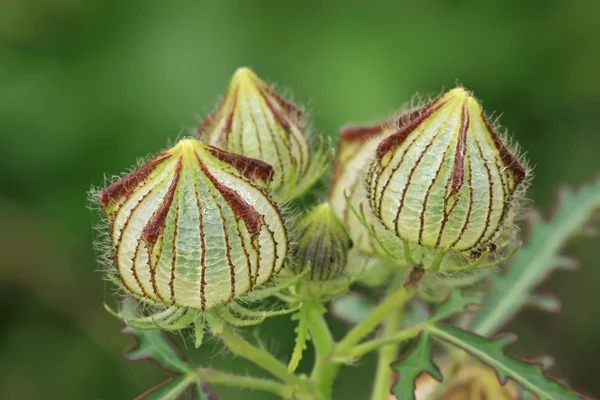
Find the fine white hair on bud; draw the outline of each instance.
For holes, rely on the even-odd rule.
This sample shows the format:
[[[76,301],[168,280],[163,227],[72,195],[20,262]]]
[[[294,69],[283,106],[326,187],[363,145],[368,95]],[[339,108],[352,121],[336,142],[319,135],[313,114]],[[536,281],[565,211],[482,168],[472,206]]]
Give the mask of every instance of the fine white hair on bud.
[[[277,200],[283,202],[298,196],[311,186],[323,173],[327,167],[328,151],[324,147],[315,153],[311,150],[306,134],[302,110],[290,102],[286,101],[248,68],[243,67],[236,71],[223,98],[217,107],[197,128],[198,135],[206,140],[210,144],[230,152],[265,161],[273,167],[273,175],[269,188]]]
[[[518,196],[525,184],[526,170],[504,143],[487,121],[480,106],[473,96],[463,88],[456,88],[437,98],[415,112],[409,123],[400,126],[398,130],[378,143],[367,177],[367,187],[370,209],[387,229],[406,242],[436,249],[478,252],[484,246],[492,245],[499,236],[507,237],[506,227],[511,225]]]
[[[281,269],[287,253],[287,234],[280,210],[264,190],[273,173],[271,166],[261,161],[223,151],[195,139],[184,139],[172,148],[159,154],[130,174],[99,192],[99,202],[110,224],[110,243],[114,259],[115,273],[120,279],[122,286],[133,296],[158,305],[185,307],[205,310],[219,303],[227,303],[271,280]]]
[[[359,220],[355,212],[360,206],[370,224],[379,222],[372,214],[368,204],[368,194],[365,183],[368,167],[374,159],[378,145],[383,139],[396,132],[415,118],[419,110],[410,109],[402,112],[385,122],[372,125],[360,126],[347,126],[340,131],[336,165],[332,175],[329,199],[332,208],[347,230],[356,248],[368,253],[374,253],[379,245],[370,234],[364,225],[363,221]],[[355,210],[351,209],[350,205],[354,206]]]

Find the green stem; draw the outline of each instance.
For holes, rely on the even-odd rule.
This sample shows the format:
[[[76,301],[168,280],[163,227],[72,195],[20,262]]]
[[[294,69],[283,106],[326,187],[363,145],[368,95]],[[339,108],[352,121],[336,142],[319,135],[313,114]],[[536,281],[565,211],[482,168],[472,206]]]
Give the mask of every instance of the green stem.
[[[315,363],[310,378],[318,392],[325,398],[331,398],[332,392],[332,385],[328,382],[332,382],[332,377],[327,375],[328,367],[331,362],[330,360],[334,342],[328,325],[324,318],[324,307],[318,301],[310,301],[305,303],[306,311],[308,315],[308,325],[315,351]]]
[[[371,399],[374,400],[385,400],[389,398],[391,383],[391,374],[392,376],[390,365],[396,358],[399,350],[399,343],[392,343],[379,348],[378,353],[378,360],[376,370],[375,381],[373,387]],[[382,334],[386,336],[391,334],[395,331],[400,328],[402,315],[401,312],[396,312],[389,315],[383,325],[383,330]]]
[[[386,400],[389,396],[389,389],[391,385],[391,371],[389,366],[396,358],[399,348],[399,343],[392,343],[379,348],[375,379],[371,396],[372,400]],[[394,312],[390,313],[383,323],[383,330],[381,334],[384,338],[392,334],[400,328],[403,311],[401,307]],[[397,274],[395,278],[386,291],[386,297],[392,295],[401,286],[403,278],[402,274]]]
[[[202,368],[197,371],[199,376],[205,381],[215,385],[227,386],[253,390],[260,390],[273,393],[280,396],[285,399],[291,399],[293,394],[293,388],[284,384],[268,379],[231,374],[207,368]]]
[[[229,349],[233,353],[241,357],[251,361],[258,366],[269,372],[274,376],[289,384],[295,385],[303,383],[299,377],[289,373],[286,366],[265,350],[257,347],[248,342],[241,336],[233,332],[230,327],[225,325],[222,329],[218,336],[221,340]]]
[[[396,332],[390,335],[368,341],[353,347],[347,354],[347,360],[356,359],[361,357],[368,353],[390,344],[395,344],[412,339],[417,336],[422,331],[424,326],[423,323],[407,329]]]
[[[334,354],[343,358],[350,349],[362,340],[366,336],[370,333],[392,312],[399,309],[404,303],[414,295],[415,291],[415,287],[400,287],[375,308],[369,315],[358,324],[335,346]]]
[[[316,373],[313,369],[313,381],[319,393],[325,398],[331,398],[332,388],[340,367],[339,359],[347,359],[354,346],[368,335],[392,312],[401,308],[404,303],[414,295],[415,291],[415,285],[408,287],[401,287],[395,290],[388,296],[363,320],[352,329],[339,343],[335,344],[331,350],[331,356],[319,368]]]

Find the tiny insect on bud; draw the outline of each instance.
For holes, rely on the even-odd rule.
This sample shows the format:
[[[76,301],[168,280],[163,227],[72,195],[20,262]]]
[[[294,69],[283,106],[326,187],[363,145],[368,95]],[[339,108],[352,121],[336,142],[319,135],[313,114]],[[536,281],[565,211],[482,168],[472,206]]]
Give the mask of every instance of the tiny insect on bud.
[[[352,243],[345,229],[332,210],[327,202],[316,207],[297,223],[297,242],[293,247],[291,251],[293,262],[292,270],[296,273],[300,273],[306,268],[310,268],[309,276],[311,280],[326,281],[335,279],[344,276],[346,272],[347,256]]]
[[[204,310],[216,304],[229,302],[267,282],[280,271],[287,253],[286,229],[278,206],[269,198],[264,189],[272,174],[272,167],[261,161],[223,151],[194,139],[184,139],[171,149],[159,154],[129,175],[105,188],[99,195],[99,202],[110,223],[110,238],[116,272],[124,288],[134,296],[158,305],[187,307]]]
[[[278,201],[286,201],[301,194],[318,179],[326,168],[327,153],[325,149],[315,154],[312,153],[306,136],[302,110],[280,96],[248,68],[241,68],[236,71],[220,104],[197,128],[198,134],[212,145],[230,152],[243,155],[264,161],[273,166],[273,177],[269,189]]]
[[[499,237],[506,239],[511,228],[517,200],[525,185],[526,169],[506,146],[486,119],[480,106],[470,93],[462,88],[455,88],[416,111],[410,121],[379,142],[367,178],[369,204],[373,213],[387,229],[406,242],[432,249],[472,252],[475,257],[492,248]]]

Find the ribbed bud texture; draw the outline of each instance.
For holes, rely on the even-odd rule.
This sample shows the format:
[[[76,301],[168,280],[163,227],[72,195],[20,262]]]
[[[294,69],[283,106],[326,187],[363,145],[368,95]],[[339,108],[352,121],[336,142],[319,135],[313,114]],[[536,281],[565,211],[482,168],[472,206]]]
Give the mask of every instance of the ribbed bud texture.
[[[351,249],[352,243],[344,227],[333,212],[329,204],[325,203],[316,207],[303,218],[299,222],[296,227],[297,231],[297,242],[292,250],[294,272],[299,273],[306,268],[311,268],[310,279],[321,281],[332,280],[345,275],[348,251]]]
[[[191,307],[204,310],[216,304],[228,302],[269,281],[282,267],[287,251],[286,231],[279,209],[264,190],[272,174],[272,168],[264,162],[226,152],[193,139],[184,139],[171,149],[158,155],[126,177],[109,186],[100,193],[99,201],[110,223],[110,237],[116,271],[124,287],[135,296],[157,304]]]
[[[302,111],[297,107],[280,96],[248,68],[241,68],[236,71],[220,104],[198,127],[198,134],[212,145],[230,152],[261,160],[273,166],[273,178],[270,185],[270,189],[278,200],[284,201],[297,196],[318,178],[320,168],[311,168],[313,162],[323,163],[322,158],[318,156],[316,161],[311,159],[311,150],[305,135]]]
[[[511,221],[517,190],[525,178],[526,170],[505,145],[487,121],[477,101],[465,89],[457,88],[436,99],[413,113],[409,122],[379,142],[367,177],[369,203],[375,216],[401,239],[427,247],[463,251],[478,249],[502,235],[506,227]]]
[[[376,222],[368,205],[368,194],[365,183],[368,168],[374,159],[377,148],[380,142],[388,136],[394,133],[410,120],[415,112],[408,111],[402,113],[386,122],[369,126],[350,126],[342,129],[340,133],[336,167],[333,172],[331,183],[329,200],[333,210],[346,228],[355,245],[363,251],[371,253],[377,245],[369,233],[350,208],[349,204],[353,205],[356,210],[362,205],[367,218],[372,222]]]

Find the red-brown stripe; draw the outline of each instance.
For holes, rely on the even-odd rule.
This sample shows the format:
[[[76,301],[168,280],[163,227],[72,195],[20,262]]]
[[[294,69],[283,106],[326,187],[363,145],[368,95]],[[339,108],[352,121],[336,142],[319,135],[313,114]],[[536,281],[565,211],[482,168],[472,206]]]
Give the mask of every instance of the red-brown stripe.
[[[156,167],[169,158],[165,152],[159,154],[147,163],[133,172],[133,173],[110,185],[103,190],[99,195],[99,201],[101,206],[105,208],[112,202],[118,201],[125,197],[130,196],[133,190],[135,190],[140,184],[146,180]]]
[[[174,176],[170,186],[161,205],[148,223],[144,228],[142,232],[142,237],[149,247],[152,248],[156,242],[163,229],[167,215],[172,204],[179,181],[182,167],[182,156],[180,156],[175,167]]]
[[[382,140],[377,149],[377,155],[380,160],[389,151],[401,145],[406,139],[411,132],[412,132],[427,118],[442,107],[447,102],[443,102],[433,107],[426,106],[418,116],[402,127],[395,133]]]
[[[427,209],[428,201],[430,194],[432,189],[439,177],[441,170],[443,167],[447,156],[452,145],[452,140],[450,140],[448,146],[444,152],[442,158],[441,162],[435,173],[435,174],[431,182],[426,191],[423,203],[423,208],[421,212],[420,219],[420,223],[418,235],[418,242],[421,246],[422,242],[422,238],[424,230],[425,214]],[[444,203],[444,209],[445,211],[446,200],[445,198]]]
[[[205,303],[206,305],[205,290],[206,285],[205,276],[206,268],[204,264],[205,260],[206,252],[206,246],[203,229],[204,229],[203,222],[203,214],[200,202],[200,198],[198,193],[198,189],[196,184],[194,184],[194,191],[196,199],[196,204],[198,212],[199,226],[199,231],[201,251],[200,270],[201,275],[200,280],[200,288],[201,310],[204,312],[206,309]]]
[[[463,184],[464,174],[464,162],[466,150],[466,133],[469,127],[470,119],[465,105],[463,105],[461,119],[461,125],[458,138],[458,143],[456,149],[452,174],[451,189],[449,196],[452,196],[458,192]]]
[[[232,166],[247,178],[262,181],[268,183],[272,177],[273,171],[273,167],[269,164],[263,161],[256,159],[224,151],[212,146],[206,145],[207,150],[216,158]]]
[[[512,154],[500,139],[496,132],[492,128],[482,111],[481,117],[486,127],[490,133],[493,141],[499,152],[502,160],[506,167],[511,170],[514,176],[517,185],[525,179],[526,175],[526,171],[523,165],[519,163],[515,156]]]

